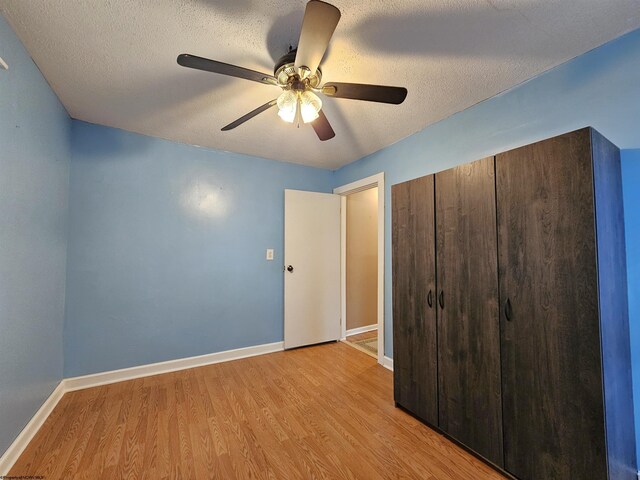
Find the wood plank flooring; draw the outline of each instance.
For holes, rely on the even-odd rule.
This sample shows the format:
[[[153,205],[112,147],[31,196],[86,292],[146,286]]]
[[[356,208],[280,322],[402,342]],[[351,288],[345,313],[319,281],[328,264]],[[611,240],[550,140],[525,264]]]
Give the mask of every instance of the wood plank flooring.
[[[197,368],[68,393],[62,399],[11,471],[10,475],[40,475],[48,479],[341,479],[496,479],[504,477],[393,405],[392,372],[376,364],[374,359],[342,343],[322,345]]]

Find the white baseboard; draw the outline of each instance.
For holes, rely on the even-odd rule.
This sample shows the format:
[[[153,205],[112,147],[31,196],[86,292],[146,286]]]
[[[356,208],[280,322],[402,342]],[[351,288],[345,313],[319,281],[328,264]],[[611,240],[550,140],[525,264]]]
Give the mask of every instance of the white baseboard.
[[[66,392],[84,389],[129,380],[213,364],[276,352],[284,350],[283,342],[275,342],[275,343],[259,345],[214,353],[144,365],[65,379],[64,383]]]
[[[64,384],[64,380],[62,380],[53,391],[38,410],[9,447],[0,458],[0,477],[7,475],[19,457],[36,434],[65,393]]]
[[[393,359],[386,356],[384,356],[382,365],[386,368],[392,371],[393,371]]]
[[[377,330],[378,326],[378,324],[371,324],[373,325],[369,325],[346,330],[346,336],[349,336],[367,332],[375,330]]]

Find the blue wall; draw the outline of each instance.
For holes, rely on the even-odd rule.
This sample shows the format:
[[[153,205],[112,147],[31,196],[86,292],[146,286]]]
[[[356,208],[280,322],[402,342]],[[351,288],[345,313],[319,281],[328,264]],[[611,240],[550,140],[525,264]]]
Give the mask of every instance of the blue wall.
[[[282,269],[284,188],[330,191],[333,172],[178,144],[105,127],[74,121],[72,132],[72,154],[70,184],[70,219],[67,277],[67,313],[65,327],[65,376],[69,377],[283,340],[283,278]],[[275,248],[275,261],[265,261],[265,249]]]
[[[69,159],[68,147],[70,119],[25,50],[4,19],[0,15],[0,54],[10,66],[8,72],[0,68],[0,455],[4,452],[59,382],[63,372],[63,335]]]
[[[589,125],[594,127],[621,148],[640,148],[640,29],[568,62],[507,92],[487,100],[431,126],[393,145],[346,166],[336,172],[334,183],[338,186],[383,171],[385,175],[386,233],[385,244],[385,355],[392,357],[391,248],[390,185],[448,168]],[[631,345],[636,351],[640,351],[640,342]]]
[[[623,190],[625,214],[625,225],[629,303],[630,331],[632,346],[632,357],[634,384],[635,414],[635,430],[638,437],[637,446],[637,458],[640,459],[640,150],[623,150],[622,159]]]

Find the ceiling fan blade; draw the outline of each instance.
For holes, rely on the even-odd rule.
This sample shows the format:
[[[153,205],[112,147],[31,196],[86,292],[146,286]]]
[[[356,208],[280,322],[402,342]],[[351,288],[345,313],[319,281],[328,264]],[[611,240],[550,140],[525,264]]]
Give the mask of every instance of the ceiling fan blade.
[[[334,137],[335,133],[332,128],[327,118],[322,110],[318,111],[319,117],[311,123],[312,126],[321,141],[325,141],[330,139]]]
[[[405,99],[408,93],[406,88],[402,87],[384,86],[363,84],[347,83],[327,83],[322,88],[322,92],[327,95],[338,98],[343,98],[400,105]]]
[[[177,57],[178,64],[185,67],[221,74],[249,80],[269,85],[277,85],[277,81],[272,75],[266,74],[252,70],[237,66],[200,57],[188,54],[182,54]]]
[[[341,16],[340,11],[333,5],[317,0],[312,0],[307,3],[305,11],[302,27],[295,60],[295,66],[297,70],[302,67],[306,67],[310,70],[312,74],[315,73],[322,59]]]
[[[275,99],[270,101],[248,113],[231,123],[227,125],[220,130],[227,131],[235,128],[242,124],[261,113],[276,105],[278,99]]]

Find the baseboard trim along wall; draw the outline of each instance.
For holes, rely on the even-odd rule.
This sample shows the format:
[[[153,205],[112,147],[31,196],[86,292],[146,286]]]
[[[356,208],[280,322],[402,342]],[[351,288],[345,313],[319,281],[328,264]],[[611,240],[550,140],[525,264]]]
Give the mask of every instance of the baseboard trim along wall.
[[[346,336],[349,336],[367,332],[375,330],[377,330],[378,326],[377,324],[371,324],[373,325],[369,325],[346,330]]]
[[[6,476],[14,464],[37,433],[65,393],[64,384],[63,379],[56,387],[9,447],[0,458],[0,477]]]
[[[155,375],[183,370],[218,363],[281,351],[284,349],[282,341],[273,343],[230,350],[214,353],[139,366],[76,377],[68,378],[64,380],[66,392],[84,389],[129,380]]]
[[[389,357],[385,356],[384,355],[382,366],[386,368],[392,371],[393,371],[393,359]]]

